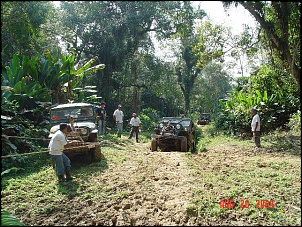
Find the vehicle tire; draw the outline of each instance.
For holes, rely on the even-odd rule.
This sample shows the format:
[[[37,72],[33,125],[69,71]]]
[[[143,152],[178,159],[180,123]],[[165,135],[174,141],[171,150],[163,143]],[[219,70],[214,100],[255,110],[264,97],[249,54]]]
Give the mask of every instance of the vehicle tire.
[[[101,159],[101,155],[102,155],[101,151],[101,147],[99,146],[95,146],[95,148],[91,148],[90,152],[91,151],[92,160],[95,161],[100,161]]]
[[[95,133],[91,133],[88,138],[88,141],[91,142],[97,142],[98,141],[97,138],[97,134]]]
[[[152,139],[151,142],[151,149],[152,153],[153,151],[157,151],[157,141],[154,139]]]
[[[181,151],[186,152],[188,151],[188,144],[187,139],[188,138],[184,137],[183,138],[181,141]]]
[[[194,142],[196,141],[192,142],[191,146],[190,150],[191,148],[191,153],[196,153],[196,142]]]

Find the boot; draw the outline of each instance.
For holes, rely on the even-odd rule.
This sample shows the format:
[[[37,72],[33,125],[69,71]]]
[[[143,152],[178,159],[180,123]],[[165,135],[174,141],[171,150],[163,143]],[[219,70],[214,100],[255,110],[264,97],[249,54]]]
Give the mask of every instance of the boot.
[[[70,172],[70,168],[66,168],[65,171],[66,177],[66,181],[70,181],[74,179],[74,177],[72,177]]]
[[[62,185],[66,185],[65,179],[64,175],[58,175],[59,184]]]

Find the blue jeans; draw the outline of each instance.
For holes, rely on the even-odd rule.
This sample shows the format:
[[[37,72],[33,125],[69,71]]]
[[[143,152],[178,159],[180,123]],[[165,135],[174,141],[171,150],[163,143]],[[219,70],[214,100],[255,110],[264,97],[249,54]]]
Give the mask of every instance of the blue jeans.
[[[123,123],[117,123],[117,129],[118,127],[117,135],[120,137],[122,133],[123,127]]]
[[[71,163],[69,158],[63,153],[62,155],[50,155],[50,156],[55,163],[55,167],[56,173],[58,176],[63,175],[64,175],[65,171],[65,168],[69,168],[71,167]]]
[[[105,121],[103,120],[99,120],[98,123],[98,134],[101,135],[105,134]]]

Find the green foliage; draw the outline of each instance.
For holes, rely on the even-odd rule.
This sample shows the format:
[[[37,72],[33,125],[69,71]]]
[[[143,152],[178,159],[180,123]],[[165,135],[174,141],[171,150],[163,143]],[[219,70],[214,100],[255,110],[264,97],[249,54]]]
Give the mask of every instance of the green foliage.
[[[197,77],[192,94],[191,102],[192,106],[199,106],[198,111],[201,112],[213,113],[217,113],[219,106],[219,100],[224,96],[226,92],[231,90],[231,79],[229,75],[226,71],[222,69],[222,64],[212,62],[204,67],[202,75]]]
[[[301,34],[300,30],[301,10],[301,2],[280,2],[274,1],[270,2],[258,1],[252,1],[244,2],[238,2],[253,15],[258,15],[255,16],[261,27],[264,34],[263,37],[266,42],[266,44],[270,49],[268,54],[273,62],[278,62],[285,69],[291,72],[291,76],[295,80],[296,84],[300,86],[300,72],[301,68],[300,63],[300,52]],[[232,4],[232,2],[224,4]]]
[[[10,100],[17,100],[22,108],[28,107],[29,102],[42,101],[52,101],[54,103],[66,103],[68,99],[73,99],[72,88],[75,88],[83,78],[85,73],[91,73],[97,70],[104,69],[105,65],[101,64],[91,67],[96,60],[94,57],[82,66],[75,67],[75,55],[71,55],[69,56],[63,55],[59,49],[56,49],[52,51],[46,51],[41,55],[37,54],[30,59],[28,56],[22,56],[22,60],[20,65],[20,60],[18,55],[14,55],[9,66],[7,66],[2,71],[2,83],[1,85],[7,88],[1,93]]]
[[[142,123],[142,128],[145,130],[153,130],[156,126],[160,118],[159,112],[154,109],[150,108],[145,108],[147,109],[143,109],[141,113],[140,112],[139,117]]]
[[[43,86],[36,81],[32,72],[38,58],[38,54],[30,60],[28,56],[23,56],[21,61],[18,55],[14,55],[10,63],[10,65],[5,67],[2,71],[2,81],[1,85],[7,89],[2,90],[2,102],[4,102],[4,97],[11,101],[16,99],[19,103],[21,108],[26,108],[24,107],[30,105],[29,102],[40,101],[50,101],[50,96],[47,89],[43,88]]]
[[[1,143],[2,141],[2,154],[3,156],[23,153],[27,153],[32,151],[36,151],[40,150],[40,147],[46,147],[47,145],[43,139],[47,138],[49,132],[48,130],[49,122],[47,121],[48,113],[47,109],[43,106],[36,105],[35,107],[27,106],[28,110],[26,112],[21,110],[19,103],[15,100],[11,102],[5,99],[5,101],[2,105],[2,114],[1,118],[2,134]],[[28,160],[28,156],[19,156],[17,157],[3,158],[1,161],[2,166],[2,170],[8,169],[15,166],[23,166],[27,164]],[[16,136],[21,137],[41,139],[42,140],[31,140],[22,138],[18,138],[10,137],[8,136]]]
[[[25,55],[32,56],[46,46],[49,46],[56,43],[56,39],[55,35],[57,35],[53,28],[48,28],[51,17],[52,27],[54,23],[53,9],[54,10],[52,3],[47,1],[1,1],[1,20],[2,24],[1,29],[1,41],[2,45],[1,54],[1,58],[2,66],[7,65],[14,54],[21,55],[19,56]]]
[[[301,130],[301,112],[299,109],[297,112],[292,114],[290,118],[288,124],[288,128],[289,126],[290,130],[294,131],[298,132],[297,131]]]
[[[263,66],[259,71],[257,75],[250,77],[248,86],[244,86],[241,91],[234,87],[234,89],[227,101],[220,101],[221,109],[222,110],[217,120],[217,126],[222,130],[226,130],[230,133],[245,132],[245,133],[250,131],[250,124],[252,116],[251,113],[251,108],[255,107],[259,110],[259,114],[261,121],[261,132],[270,132],[280,127],[285,128],[289,120],[291,114],[295,113],[300,107],[300,101],[298,92],[299,88],[293,83],[288,83],[289,75],[277,70],[274,70],[267,66]]]
[[[219,133],[217,129],[217,128],[214,123],[208,123],[210,124],[206,125],[202,128],[203,134],[204,136],[210,138],[210,137],[214,137],[219,135]]]
[[[15,217],[6,211],[5,210],[1,210],[1,226],[24,226],[26,225],[15,218]]]

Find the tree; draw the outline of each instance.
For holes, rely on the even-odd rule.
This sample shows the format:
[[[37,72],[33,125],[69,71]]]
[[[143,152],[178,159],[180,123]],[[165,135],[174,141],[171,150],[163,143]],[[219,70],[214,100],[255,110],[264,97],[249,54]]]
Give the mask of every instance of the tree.
[[[206,15],[203,10],[194,11],[193,8],[189,2],[184,1],[182,6],[177,13],[177,14],[173,16],[175,22],[176,32],[172,36],[172,38],[180,42],[180,47],[179,58],[176,69],[177,80],[183,94],[185,102],[185,113],[188,113],[190,106],[190,98],[194,83],[197,77],[201,70],[200,67],[197,66],[198,58],[195,54],[193,49],[198,41],[198,37],[195,33],[194,22],[195,19],[202,19]]]
[[[181,43],[181,53],[182,61],[180,61],[179,66],[177,70],[178,80],[180,86],[183,92],[185,99],[185,103],[186,111],[188,111],[190,107],[190,102],[192,90],[194,86],[197,76],[203,73],[203,69],[210,63],[215,60],[222,61],[222,57],[225,53],[225,49],[227,45],[227,41],[230,36],[229,29],[222,26],[216,25],[212,25],[209,21],[201,23],[197,30],[196,34],[190,33],[185,33],[180,37]]]
[[[216,113],[218,112],[219,100],[225,97],[226,92],[231,91],[232,86],[231,85],[231,79],[227,72],[222,69],[222,64],[214,63],[210,63],[204,68],[202,76],[199,76],[196,81],[196,85],[193,90],[192,95],[192,101],[196,102],[195,106],[199,106],[199,110],[203,112]]]
[[[224,1],[223,3],[226,8],[232,4],[236,5],[241,4],[253,16],[260,25],[263,30],[266,39],[268,39],[270,47],[277,53],[283,64],[284,68],[289,70],[297,83],[300,87],[300,72],[301,68],[300,63],[300,47],[301,43],[300,36],[300,14],[301,2],[280,2],[272,1],[268,2],[260,1],[232,1],[228,2]]]
[[[173,15],[176,10],[178,10],[179,2],[161,1],[97,1],[77,1],[75,2],[61,2],[61,9],[67,13],[62,13],[62,25],[65,31],[62,35],[62,39],[70,47],[74,48],[79,58],[75,61],[96,56],[98,56],[100,62],[104,63],[106,67],[94,80],[99,96],[104,96],[104,100],[108,103],[120,102],[120,92],[123,87],[124,67],[127,63],[131,67],[130,58],[135,59],[134,55],[140,52],[136,52],[143,47],[143,43],[149,40],[149,32],[156,32],[164,34],[173,32],[172,20],[167,14]],[[110,104],[106,107],[110,108]]]
[[[7,65],[14,54],[22,55],[33,56],[38,52],[42,52],[45,48],[57,43],[55,36],[55,30],[49,27],[56,23],[54,9],[52,3],[47,1],[7,1],[5,2],[1,2],[1,44],[2,42],[1,58],[2,66]],[[53,20],[50,24],[49,17]]]

